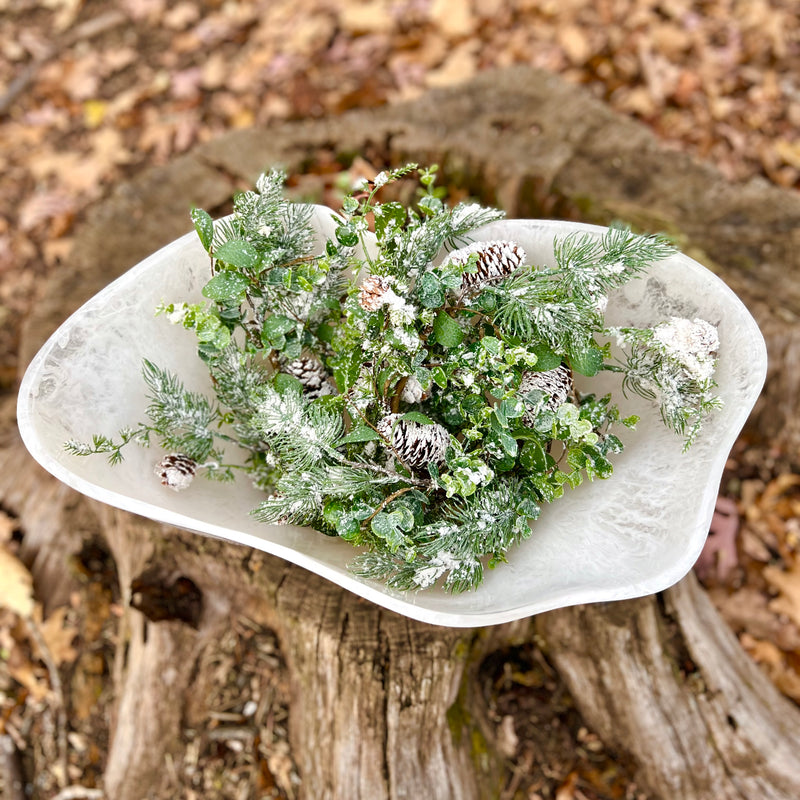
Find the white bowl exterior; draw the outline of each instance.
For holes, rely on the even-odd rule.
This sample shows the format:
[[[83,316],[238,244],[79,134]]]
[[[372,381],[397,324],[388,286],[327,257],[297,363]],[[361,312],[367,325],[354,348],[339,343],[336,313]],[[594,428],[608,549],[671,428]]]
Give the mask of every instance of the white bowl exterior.
[[[187,492],[175,493],[162,487],[152,472],[160,451],[129,446],[124,463],[112,468],[102,456],[74,457],[63,450],[68,439],[89,440],[94,432],[109,435],[145,419],[146,396],[140,369],[143,357],[178,374],[188,388],[213,395],[205,367],[197,357],[195,335],[153,314],[159,302],[200,302],[202,285],[210,278],[209,261],[194,232],[159,250],[100,292],[66,321],[46,343],[27,369],[18,398],[18,423],[25,444],[39,463],[60,480],[92,498],[152,519],[260,549],[296,563],[384,607],[425,622],[456,627],[496,624],[576,603],[622,599],[658,592],[678,581],[691,568],[705,541],[725,460],[760,391],[766,372],[766,350],[760,331],[742,303],[720,279],[684,254],[675,254],[611,295],[606,318],[609,325],[650,325],[673,316],[700,317],[718,326],[721,343],[717,379],[725,407],[707,420],[701,435],[686,455],[680,439],[662,425],[656,406],[638,397],[623,398],[618,376],[607,372],[589,381],[578,376],[578,388],[612,393],[625,414],[636,413],[642,418],[635,431],[621,430],[626,451],[614,457],[614,474],[610,480],[584,484],[544,510],[529,540],[511,550],[508,563],[490,571],[478,590],[454,596],[437,589],[405,594],[353,576],[346,567],[355,554],[350,544],[302,527],[257,524],[248,513],[264,496],[241,478],[233,485],[197,480]],[[485,226],[472,239],[513,239],[525,248],[529,263],[553,264],[553,238],[577,231],[601,233],[603,228],[571,222],[508,220]],[[316,206],[315,219],[320,245],[334,230],[331,210]]]

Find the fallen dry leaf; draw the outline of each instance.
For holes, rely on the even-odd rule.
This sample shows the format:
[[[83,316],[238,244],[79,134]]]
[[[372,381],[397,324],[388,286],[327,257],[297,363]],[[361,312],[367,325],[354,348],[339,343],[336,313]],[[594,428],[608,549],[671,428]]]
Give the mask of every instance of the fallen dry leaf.
[[[476,21],[473,15],[470,0],[433,0],[430,9],[430,19],[444,35],[453,38],[459,38],[466,37],[475,32]]]
[[[33,579],[25,565],[4,546],[0,546],[0,595],[0,605],[26,618],[30,617],[34,610],[33,587]]]
[[[54,610],[44,622],[38,623],[39,630],[57,666],[74,661],[78,654],[72,644],[79,631],[74,626],[65,624],[66,615],[69,609],[65,606]]]
[[[452,50],[441,67],[428,73],[425,83],[429,88],[440,88],[463,82],[474,75],[477,70],[477,57],[474,42],[466,41]]]
[[[775,612],[788,616],[795,624],[800,625],[800,565],[796,564],[789,570],[784,571],[774,566],[768,566],[764,568],[763,575],[769,583],[780,591],[780,596],[769,603],[769,608]]]
[[[47,221],[59,216],[74,214],[77,205],[75,196],[61,188],[50,191],[42,192],[30,196],[20,208],[18,221],[21,230],[27,232],[32,230],[43,221]]]
[[[738,562],[736,540],[740,525],[738,511],[735,501],[729,498],[719,497],[717,501],[710,528],[709,536],[695,566],[695,571],[702,580],[707,580],[713,577],[720,582],[725,582]]]

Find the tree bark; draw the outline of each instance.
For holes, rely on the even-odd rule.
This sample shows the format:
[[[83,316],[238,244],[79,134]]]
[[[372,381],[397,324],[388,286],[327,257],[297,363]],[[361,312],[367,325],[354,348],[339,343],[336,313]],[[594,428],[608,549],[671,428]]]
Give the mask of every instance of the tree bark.
[[[498,798],[508,773],[477,677],[483,659],[511,644],[536,641],[567,683],[580,711],[606,744],[635,760],[639,785],[653,798],[703,800],[800,797],[800,711],[779,694],[746,656],[692,576],[658,597],[566,609],[489,629],[455,630],[420,624],[379,608],[279,559],[150,523],[77,496],[29,461],[14,429],[9,399],[3,407],[0,453],[0,505],[20,520],[24,557],[34,573],[37,595],[52,607],[66,602],[75,580],[65,565],[87,539],[104,540],[116,563],[122,612],[113,676],[116,700],[104,777],[108,798],[140,800],[159,782],[166,755],[179,756],[181,722],[188,714],[202,718],[205,655],[236,616],[277,633],[291,686],[290,735],[304,798]],[[164,169],[148,172],[115,194],[76,236],[76,263],[52,277],[26,327],[19,360],[23,366],[58,322],[114,275],[186,230],[185,211],[192,201],[206,208],[224,201],[233,185],[228,175],[249,180],[269,162],[298,168],[322,148],[338,153],[373,151],[390,160],[442,161],[455,181],[489,201],[501,199],[511,215],[581,216],[594,222],[622,216],[644,226],[686,232],[693,247],[704,250],[757,313],[770,341],[773,372],[756,419],[764,434],[788,450],[799,438],[795,410],[786,407],[799,371],[779,368],[798,362],[800,293],[790,271],[800,265],[789,222],[800,218],[798,198],[768,187],[729,188],[719,176],[681,156],[658,149],[644,129],[618,118],[577,90],[540,73],[516,71],[510,77],[484,76],[471,86],[402,108],[225,137]],[[733,254],[737,245],[765,263],[765,278],[740,265]],[[189,586],[184,602],[173,605],[175,587]],[[735,221],[748,212],[759,230]],[[772,256],[759,248],[768,239]]]
[[[639,766],[638,781],[658,798],[745,800],[749,798],[789,798],[797,795],[800,784],[800,715],[795,705],[778,693],[743,651],[732,632],[726,627],[692,574],[656,598],[557,610],[537,617],[537,629],[543,638],[548,655],[567,684],[588,723],[607,745],[631,755]]]

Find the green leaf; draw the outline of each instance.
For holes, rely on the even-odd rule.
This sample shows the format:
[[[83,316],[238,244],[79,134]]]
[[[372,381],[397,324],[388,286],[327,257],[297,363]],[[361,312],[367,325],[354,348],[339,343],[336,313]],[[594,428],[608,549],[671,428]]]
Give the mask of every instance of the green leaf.
[[[215,315],[208,315],[199,320],[196,326],[196,334],[200,343],[204,343],[218,349],[223,349],[230,342],[230,332]]]
[[[209,214],[201,208],[191,208],[190,215],[199,238],[205,250],[209,252],[213,242],[213,221]]]
[[[329,362],[337,388],[340,394],[346,393],[354,384],[358,376],[362,362],[362,355],[359,350],[350,352],[346,351],[335,355]]]
[[[404,538],[402,533],[399,528],[400,517],[394,513],[379,512],[371,521],[370,526],[373,532],[379,537],[385,541],[390,552],[396,552],[403,542]]]
[[[261,259],[258,251],[253,244],[247,241],[234,239],[225,242],[215,249],[214,254],[216,259],[237,268],[247,270],[254,270],[260,263]]]
[[[395,521],[396,526],[407,532],[413,529],[415,522],[414,515],[410,508],[403,504],[399,504],[395,503],[390,516]]]
[[[462,342],[464,338],[464,333],[457,322],[442,310],[437,316],[433,325],[433,333],[437,342],[446,348],[451,348],[456,346]]]
[[[541,473],[547,469],[547,456],[542,446],[538,441],[532,440],[528,440],[520,452],[520,463],[523,468],[529,471]]]
[[[541,343],[537,343],[527,349],[535,354],[537,359],[535,364],[531,370],[540,372],[554,370],[562,364],[562,357],[554,352],[545,344]]]
[[[440,366],[436,366],[431,369],[431,375],[432,379],[436,384],[442,388],[446,388],[447,384],[447,375],[444,369]]]
[[[316,334],[317,338],[322,342],[331,343],[335,334],[335,328],[331,325],[327,323],[322,323],[317,327]]]
[[[495,337],[491,336],[484,336],[480,341],[482,347],[492,355],[499,356],[501,351],[501,341]]]
[[[518,447],[517,441],[510,434],[505,431],[501,431],[497,435],[500,442],[505,452],[509,456],[514,457],[517,455]]]
[[[302,384],[296,377],[283,373],[277,373],[274,378],[274,386],[277,391],[282,394],[288,391],[296,391],[302,394],[303,388]]]
[[[335,445],[337,447],[347,444],[379,440],[380,436],[372,429],[365,425],[360,425],[355,428],[349,433],[341,438]]]
[[[360,530],[360,523],[357,517],[352,514],[344,513],[337,521],[335,525],[338,535],[345,540],[349,540],[355,538],[358,534]]]
[[[359,206],[359,201],[351,196],[346,196],[342,202],[342,209],[346,215],[350,215],[354,214],[358,210]]]
[[[282,315],[274,314],[264,320],[262,331],[270,340],[286,334],[295,329],[297,324],[294,320]]]
[[[248,285],[247,279],[237,273],[231,272],[221,272],[212,278],[205,286],[202,291],[202,294],[209,299],[220,302],[240,300],[244,298],[245,292]]]
[[[381,204],[374,216],[375,222],[375,232],[378,239],[382,239],[384,234],[389,227],[401,228],[404,224],[406,219],[406,211],[401,203],[393,201]]]
[[[356,229],[351,223],[347,223],[338,227],[335,232],[335,235],[340,244],[346,247],[355,247],[358,243],[358,235]]]
[[[507,419],[511,419],[518,418],[524,415],[526,408],[525,404],[518,398],[509,398],[501,401],[500,406],[502,412]]]
[[[420,412],[416,411],[408,411],[402,415],[401,419],[416,422],[425,425],[435,424],[433,420]]]
[[[576,372],[589,377],[596,375],[602,367],[604,362],[603,351],[599,348],[591,346],[584,350],[571,353],[569,360],[571,368]]]
[[[431,272],[426,272],[421,276],[418,287],[419,298],[422,305],[428,308],[435,308],[443,305],[445,298],[444,292],[441,283],[435,274]]]

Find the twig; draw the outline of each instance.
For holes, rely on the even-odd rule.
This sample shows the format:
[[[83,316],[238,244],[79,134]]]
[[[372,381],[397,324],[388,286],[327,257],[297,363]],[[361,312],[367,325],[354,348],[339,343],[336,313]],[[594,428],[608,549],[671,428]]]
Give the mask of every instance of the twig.
[[[362,525],[366,525],[368,523],[385,507],[393,500],[399,496],[411,490],[411,487],[405,487],[396,491],[383,500],[373,513],[363,521]]]
[[[57,764],[59,768],[57,778],[59,785],[62,789],[67,779],[68,756],[67,723],[66,707],[62,685],[57,665],[49,648],[36,622],[30,618],[26,618],[25,622],[31,638],[38,649],[48,671],[52,690],[55,696],[57,708],[56,720]]]
[[[83,787],[78,785],[63,788],[52,800],[105,800],[105,792],[101,789]]]
[[[18,751],[12,737],[3,733],[0,737],[0,775],[4,789],[7,793],[8,800],[26,800],[24,790],[24,783]]]

